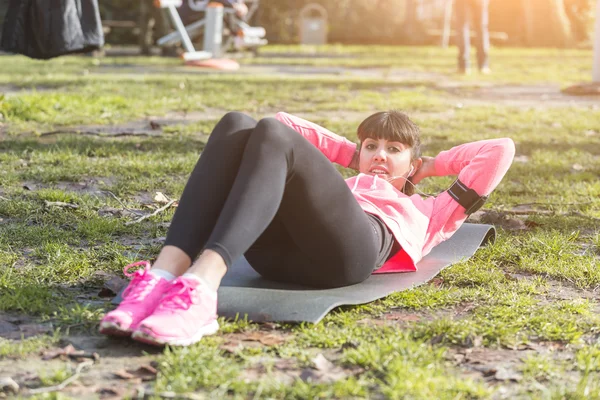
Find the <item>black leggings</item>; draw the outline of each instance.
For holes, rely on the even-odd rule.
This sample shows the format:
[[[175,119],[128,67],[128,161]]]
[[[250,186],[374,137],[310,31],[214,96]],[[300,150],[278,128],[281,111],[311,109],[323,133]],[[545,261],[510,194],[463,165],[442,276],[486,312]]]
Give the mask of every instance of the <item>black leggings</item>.
[[[361,208],[342,177],[332,164],[320,151],[294,130],[273,118],[266,118],[257,122],[249,116],[236,112],[229,112],[221,119],[214,129],[199,160],[186,185],[166,239],[166,244],[178,247],[194,260],[203,249],[212,249],[222,256],[229,268],[236,259],[244,255],[254,269],[266,279],[326,288],[345,286],[361,282],[369,277],[380,257],[381,242],[372,221]]]

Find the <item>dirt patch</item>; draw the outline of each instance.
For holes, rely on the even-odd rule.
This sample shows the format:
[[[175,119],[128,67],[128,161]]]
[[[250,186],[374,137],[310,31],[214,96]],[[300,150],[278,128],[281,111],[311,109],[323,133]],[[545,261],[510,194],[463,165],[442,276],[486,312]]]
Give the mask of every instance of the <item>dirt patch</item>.
[[[549,85],[492,85],[475,89],[453,88],[448,88],[448,92],[456,96],[456,100],[461,102],[464,105],[481,105],[496,104],[517,107],[526,107],[538,109],[573,107],[588,107],[595,110],[600,110],[599,100],[598,96],[575,96],[563,93],[558,85]]]
[[[80,194],[89,194],[100,195],[104,197],[109,196],[105,188],[115,184],[117,178],[113,177],[96,177],[92,178],[89,178],[75,182],[61,181],[51,184],[34,181],[24,181],[20,184],[22,188],[29,191],[36,191],[42,189],[58,189],[67,192],[74,192]]]
[[[52,332],[53,328],[51,323],[41,323],[26,315],[20,314],[14,314],[0,313],[0,338],[15,340],[20,340],[35,336]]]
[[[115,389],[123,395],[132,394],[136,390],[149,385],[155,378],[153,363],[153,357],[162,350],[150,346],[146,346],[130,340],[119,340],[95,336],[69,336],[62,339],[58,346],[43,350],[40,355],[23,359],[0,360],[0,376],[10,376],[20,387],[23,393],[27,393],[27,389],[44,386],[40,380],[40,376],[52,376],[53,371],[66,369],[70,370],[69,375],[73,373],[77,366],[88,358],[89,367],[82,372],[78,380],[60,392],[66,395],[71,395],[81,398],[95,397],[105,390],[110,389]],[[71,345],[75,354],[82,354],[80,358],[74,357],[66,357],[66,347]],[[52,353],[65,355],[45,360]],[[90,361],[93,353],[96,358],[95,363]],[[141,371],[148,371],[142,375]]]

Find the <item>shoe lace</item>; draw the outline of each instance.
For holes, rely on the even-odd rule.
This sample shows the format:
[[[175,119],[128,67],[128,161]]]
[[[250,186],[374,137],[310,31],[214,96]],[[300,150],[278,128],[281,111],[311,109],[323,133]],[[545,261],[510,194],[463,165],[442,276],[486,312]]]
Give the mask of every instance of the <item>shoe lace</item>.
[[[161,301],[160,307],[164,309],[171,309],[169,310],[181,309],[188,310],[192,304],[197,304],[198,302],[197,290],[190,282],[185,279],[177,279],[173,284],[172,288],[165,295]]]
[[[158,281],[158,279],[145,279],[146,275],[150,269],[150,265],[148,261],[142,261],[133,263],[126,266],[123,271],[125,275],[133,278],[125,291],[124,291],[122,296],[124,300],[123,302],[133,302],[143,300],[150,292],[154,287]],[[132,273],[127,272],[132,268],[140,265],[144,265],[144,268],[138,270]]]

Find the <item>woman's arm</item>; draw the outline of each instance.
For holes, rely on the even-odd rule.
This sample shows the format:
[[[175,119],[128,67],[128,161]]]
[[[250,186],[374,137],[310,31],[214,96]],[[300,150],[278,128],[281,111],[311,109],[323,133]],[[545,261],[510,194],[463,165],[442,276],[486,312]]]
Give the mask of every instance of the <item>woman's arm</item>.
[[[457,146],[447,151],[443,151],[435,157],[435,172],[437,176],[457,175],[458,179],[466,186],[472,189],[481,196],[487,196],[495,189],[508,170],[514,157],[515,151],[514,142],[508,138],[501,138],[474,142]],[[457,230],[467,217],[464,207],[457,203],[447,192],[443,192],[435,200],[426,237],[423,254],[427,254],[438,243],[448,238]]]
[[[412,176],[410,180],[416,185],[421,181],[426,178],[435,176],[439,176],[435,168],[435,158],[433,157],[421,156],[421,165],[417,171]]]
[[[323,153],[330,161],[341,165],[344,167],[349,167],[355,155],[357,149],[357,145],[349,140],[330,131],[316,124],[290,114],[280,112],[276,114],[275,118],[286,125],[287,125],[303,136]]]

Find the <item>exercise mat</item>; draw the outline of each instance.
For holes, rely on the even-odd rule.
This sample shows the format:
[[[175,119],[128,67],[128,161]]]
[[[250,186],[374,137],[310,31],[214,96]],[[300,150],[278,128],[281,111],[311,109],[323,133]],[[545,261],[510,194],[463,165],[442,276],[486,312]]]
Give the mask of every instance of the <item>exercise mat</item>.
[[[364,304],[386,296],[392,293],[409,289],[425,283],[432,279],[445,267],[470,258],[482,246],[495,240],[495,228],[490,225],[465,223],[451,238],[437,246],[417,264],[417,271],[405,273],[375,274],[360,284],[334,289],[316,289],[298,285],[282,283],[266,280],[253,270],[244,258],[236,261],[224,278],[218,291],[218,315],[231,318],[247,316],[248,320],[256,322],[276,321],[285,322],[306,322],[317,323],[331,310],[338,306]],[[114,305],[120,303],[120,296],[113,300]]]

